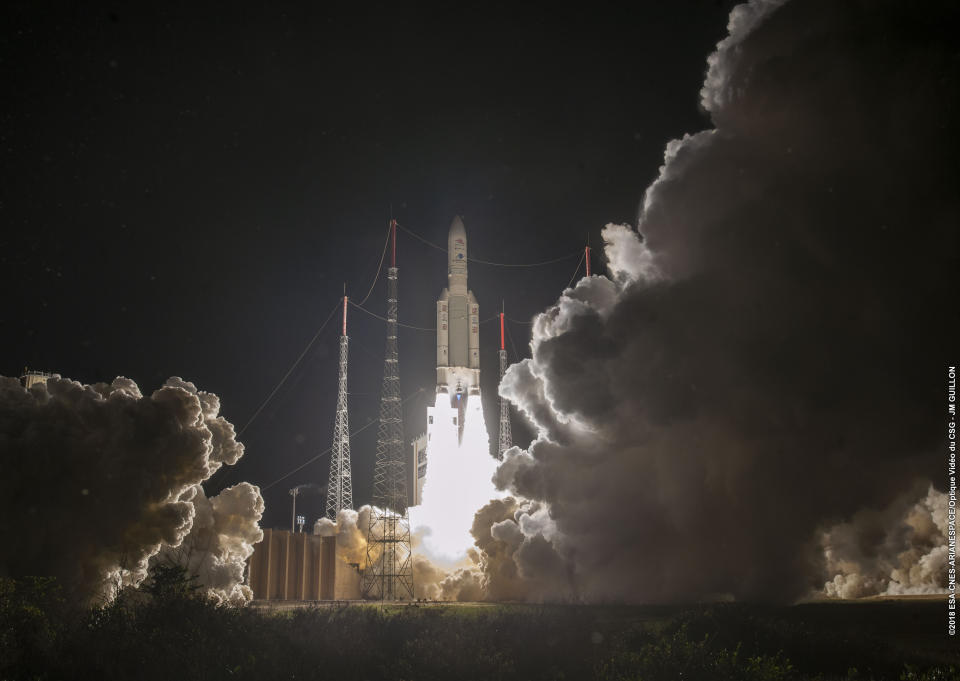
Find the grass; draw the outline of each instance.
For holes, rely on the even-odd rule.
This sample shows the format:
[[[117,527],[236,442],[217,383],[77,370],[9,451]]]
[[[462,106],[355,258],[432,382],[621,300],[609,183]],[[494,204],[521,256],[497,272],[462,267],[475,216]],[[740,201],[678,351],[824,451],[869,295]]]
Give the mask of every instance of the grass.
[[[603,605],[448,604],[321,607],[280,610],[216,607],[187,590],[126,594],[105,609],[71,609],[49,580],[0,581],[0,679],[320,679],[421,680],[595,679],[605,681],[723,681],[771,681],[857,679],[925,681],[960,679],[960,646],[946,635],[945,603],[926,601],[810,604],[788,607],[733,605],[646,607]]]

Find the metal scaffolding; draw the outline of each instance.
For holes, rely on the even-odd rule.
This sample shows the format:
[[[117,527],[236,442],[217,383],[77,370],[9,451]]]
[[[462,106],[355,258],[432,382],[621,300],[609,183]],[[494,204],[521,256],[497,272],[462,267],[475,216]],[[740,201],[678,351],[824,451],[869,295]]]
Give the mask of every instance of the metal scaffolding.
[[[388,293],[386,345],[374,479],[373,502],[367,534],[367,552],[363,583],[363,597],[380,600],[413,599],[414,595],[410,526],[407,508],[408,503],[398,359],[397,330],[398,304],[398,270],[396,266],[396,221],[391,221],[391,265],[388,271]]]
[[[347,308],[348,298],[344,295],[343,306],[342,334],[340,338],[338,396],[336,416],[330,462],[326,504],[326,516],[336,522],[338,512],[345,508],[353,508],[352,488],[347,391],[348,345],[347,326]]]

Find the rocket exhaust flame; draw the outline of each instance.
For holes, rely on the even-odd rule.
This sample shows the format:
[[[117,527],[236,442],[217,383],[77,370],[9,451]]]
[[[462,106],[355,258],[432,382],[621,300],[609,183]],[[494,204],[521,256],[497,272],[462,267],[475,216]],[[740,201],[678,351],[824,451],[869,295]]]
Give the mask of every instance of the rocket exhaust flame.
[[[420,551],[434,562],[449,565],[464,561],[473,545],[473,539],[470,532],[476,512],[491,500],[502,496],[491,483],[497,462],[489,455],[489,440],[479,393],[465,405],[462,441],[458,442],[459,411],[447,404],[446,395],[438,393],[436,404],[431,410],[432,423],[428,423],[428,464],[422,505],[411,509],[411,523],[422,539]]]

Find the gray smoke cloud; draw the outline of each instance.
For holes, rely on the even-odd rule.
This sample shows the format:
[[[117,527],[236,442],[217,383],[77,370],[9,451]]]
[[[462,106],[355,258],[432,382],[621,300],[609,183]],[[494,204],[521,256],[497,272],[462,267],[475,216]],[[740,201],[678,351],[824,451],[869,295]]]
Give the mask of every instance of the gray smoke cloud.
[[[824,586],[825,593],[831,597],[852,598],[875,595],[909,595],[942,593],[947,582],[947,495],[931,487],[917,502],[915,493],[904,494],[884,509],[864,509],[856,513],[850,521],[838,524],[823,534],[821,539],[827,563],[827,574],[833,576]]]
[[[510,368],[499,389],[535,425],[539,437],[526,449],[509,450],[494,482],[516,496],[481,509],[474,530],[489,595],[655,602],[723,598],[789,601],[817,591],[845,595],[942,588],[938,515],[941,503],[944,372],[959,325],[947,281],[957,269],[957,88],[952,26],[958,11],[946,2],[925,6],[922,12],[898,2],[754,1],[732,10],[728,35],[710,57],[701,99],[714,127],[667,144],[664,165],[644,196],[638,228],[609,224],[603,233],[610,276],[581,280],[533,323],[530,358]]]
[[[200,485],[222,466],[234,464],[243,453],[243,445],[236,441],[233,425],[219,415],[219,398],[175,377],[147,397],[132,380],[120,377],[108,384],[85,385],[59,376],[25,390],[17,379],[0,376],[0,459],[4,473],[0,478],[0,506],[4,519],[0,539],[10,549],[0,556],[0,573],[11,576],[55,575],[73,597],[94,602],[108,602],[123,586],[136,586],[146,578],[151,559],[181,559],[216,599],[238,602],[250,597],[241,585],[245,560],[262,536],[258,524],[264,506],[257,487],[242,483],[208,500]]]

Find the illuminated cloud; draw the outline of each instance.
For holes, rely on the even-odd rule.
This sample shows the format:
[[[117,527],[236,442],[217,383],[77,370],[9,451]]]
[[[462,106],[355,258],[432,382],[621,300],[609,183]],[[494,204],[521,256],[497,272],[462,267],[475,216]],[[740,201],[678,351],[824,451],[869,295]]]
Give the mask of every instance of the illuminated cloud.
[[[752,2],[731,12],[730,33],[710,58],[701,98],[714,127],[668,143],[660,175],[647,189],[637,229],[610,225],[603,231],[611,278],[583,279],[534,321],[531,358],[511,367],[499,388],[533,424],[540,435],[528,448],[509,450],[494,480],[515,498],[490,504],[477,514],[474,531],[489,596],[524,593],[526,597],[683,601],[724,598],[788,601],[823,590],[829,580],[839,594],[903,593],[943,588],[937,516],[942,485],[943,375],[958,328],[947,283],[956,268],[957,163],[952,36],[939,11],[923,12],[895,3],[864,4],[812,2]],[[858,533],[873,513],[886,543],[855,553]]]
[[[199,486],[223,465],[234,464],[243,453],[243,446],[236,441],[233,426],[219,415],[219,398],[175,377],[149,396],[143,396],[134,382],[121,376],[109,384],[86,385],[57,376],[26,391],[16,379],[1,377],[0,382],[0,451],[4,473],[0,478],[0,506],[5,520],[0,538],[9,548],[0,559],[0,571],[10,576],[53,575],[77,598],[99,602],[110,600],[120,587],[142,583],[152,558],[173,547],[215,597],[236,602],[248,597],[241,586],[244,560],[260,535],[258,522],[264,506],[257,487],[242,483],[208,500]]]

